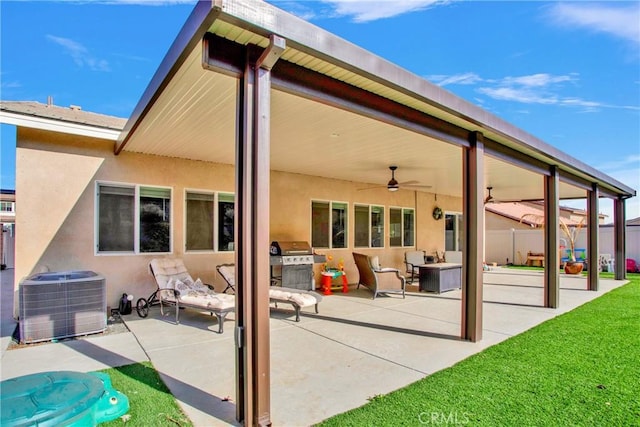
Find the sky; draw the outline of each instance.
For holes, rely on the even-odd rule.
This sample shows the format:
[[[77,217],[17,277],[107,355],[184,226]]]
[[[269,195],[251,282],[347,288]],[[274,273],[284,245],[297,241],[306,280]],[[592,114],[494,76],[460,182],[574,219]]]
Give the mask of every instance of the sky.
[[[315,1],[273,1],[269,2],[372,52],[485,109],[640,192],[640,1],[592,2],[409,0],[319,0]],[[47,102],[50,95],[57,106],[79,105],[86,111],[128,118],[195,4],[191,1],[128,0],[60,1],[0,1],[0,100]],[[15,188],[15,126],[1,125],[0,187]],[[626,218],[640,217],[640,197],[627,200]],[[612,202],[600,202],[600,212],[612,216]],[[565,205],[584,207],[584,202],[561,202]]]

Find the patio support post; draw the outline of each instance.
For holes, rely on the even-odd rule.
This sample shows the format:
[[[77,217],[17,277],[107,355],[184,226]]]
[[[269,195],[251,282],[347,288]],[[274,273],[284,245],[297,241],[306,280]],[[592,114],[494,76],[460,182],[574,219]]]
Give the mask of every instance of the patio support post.
[[[619,197],[614,200],[614,248],[615,256],[614,260],[615,266],[615,280],[622,280],[626,279],[626,236],[625,199]]]
[[[588,286],[588,290],[595,291],[599,290],[599,211],[598,213],[599,188],[598,184],[594,183],[591,191],[588,192],[587,205],[588,238],[587,245]]]
[[[559,305],[559,270],[560,266],[559,241],[559,174],[556,166],[550,166],[550,174],[544,176],[545,182],[545,199],[544,208],[545,222],[546,226],[544,231],[545,241],[545,259],[544,280],[544,306],[548,308],[557,308]]]
[[[236,288],[236,387],[237,393],[236,418],[246,426],[270,426],[270,359],[269,272],[270,224],[269,216],[270,206],[270,120],[271,68],[284,50],[284,39],[272,35],[272,42],[257,60],[258,49],[253,46],[248,47],[244,72],[240,79],[238,135],[236,147],[236,265],[238,282]]]
[[[462,317],[461,326],[463,339],[476,342],[482,339],[483,267],[484,228],[484,205],[483,201],[484,189],[484,143],[483,134],[478,132],[471,132],[469,136],[470,148],[463,148],[463,208],[464,230],[463,269],[462,298]]]

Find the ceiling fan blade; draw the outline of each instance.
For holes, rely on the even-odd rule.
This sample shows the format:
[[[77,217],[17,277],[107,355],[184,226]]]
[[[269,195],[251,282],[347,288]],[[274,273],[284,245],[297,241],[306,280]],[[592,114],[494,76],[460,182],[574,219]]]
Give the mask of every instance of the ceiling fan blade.
[[[366,190],[382,188],[387,188],[387,185],[378,185],[374,186],[361,188],[358,188],[357,191]]]
[[[409,180],[411,181],[400,182],[399,185],[403,186],[412,185],[419,185],[420,183],[419,181],[413,180]]]
[[[430,185],[412,184],[400,184],[400,187],[403,188],[411,188],[418,189],[418,188],[425,189],[429,189],[433,187]]]

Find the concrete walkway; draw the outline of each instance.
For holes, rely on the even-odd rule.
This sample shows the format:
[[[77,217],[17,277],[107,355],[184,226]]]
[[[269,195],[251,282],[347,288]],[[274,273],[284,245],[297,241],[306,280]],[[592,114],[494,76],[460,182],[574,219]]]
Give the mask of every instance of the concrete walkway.
[[[368,291],[362,290],[325,297],[320,306],[320,315],[306,309],[298,324],[288,306],[271,312],[271,421],[277,426],[306,426],[366,403],[370,397],[400,388],[549,319],[585,303],[626,282],[602,279],[599,292],[586,291],[586,279],[562,275],[560,296],[561,308],[554,310],[542,308],[542,273],[498,269],[485,274],[484,299],[484,339],[478,343],[460,341],[460,290],[441,294],[411,293],[404,299],[397,296],[379,297],[374,301]],[[142,319],[135,314],[124,317],[130,332],[67,341],[5,351],[7,322],[13,322],[5,308],[5,272],[3,272],[2,319],[3,346],[1,378],[5,379],[40,371],[66,369],[88,371],[150,359],[195,426],[235,425],[235,369],[233,327],[233,314],[228,317],[223,335],[216,334],[215,318],[189,309],[180,312],[181,325],[174,325],[172,316],[161,317],[157,306],[152,308],[149,317]]]

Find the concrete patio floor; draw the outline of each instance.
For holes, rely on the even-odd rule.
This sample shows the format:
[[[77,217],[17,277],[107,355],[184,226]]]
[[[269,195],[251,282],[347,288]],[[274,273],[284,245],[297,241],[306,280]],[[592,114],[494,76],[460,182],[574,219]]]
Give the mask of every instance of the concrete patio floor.
[[[541,307],[543,297],[542,272],[499,269],[485,273],[483,341],[475,343],[459,340],[460,329],[461,291],[457,290],[438,295],[426,293],[409,293],[405,299],[395,295],[372,300],[368,290],[351,290],[348,294],[336,293],[323,299],[319,315],[306,308],[297,324],[288,305],[271,311],[271,421],[277,426],[307,426],[366,403],[368,398],[393,391],[458,362],[473,354],[587,302],[627,282],[601,279],[599,292],[589,292],[584,277],[561,276],[560,308],[554,310]],[[61,370],[89,371],[147,360],[151,361],[195,426],[235,425],[235,396],[234,315],[228,316],[223,334],[218,334],[215,318],[191,309],[180,311],[180,325],[173,324],[173,316],[162,317],[158,307],[152,307],[149,317],[143,319],[134,314],[123,317],[130,332],[103,335],[7,350],[15,324],[11,314],[13,273],[6,269],[2,274],[2,357],[0,379],[5,379],[42,371]]]

